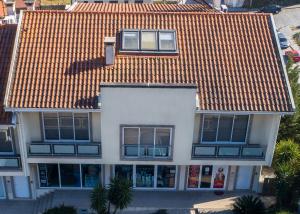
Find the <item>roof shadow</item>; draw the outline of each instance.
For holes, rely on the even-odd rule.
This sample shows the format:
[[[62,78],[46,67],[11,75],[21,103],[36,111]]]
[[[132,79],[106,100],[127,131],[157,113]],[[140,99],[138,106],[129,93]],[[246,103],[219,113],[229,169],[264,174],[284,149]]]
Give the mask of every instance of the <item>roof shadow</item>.
[[[97,108],[98,98],[98,96],[92,96],[94,97],[89,97],[85,98],[83,97],[75,101],[75,106],[78,107],[84,107],[82,106]]]
[[[100,68],[105,66],[105,58],[103,57],[98,57],[96,58],[82,61],[78,61],[72,62],[70,66],[66,69],[65,74],[66,75],[74,75],[78,74],[82,72],[89,71],[95,69]]]

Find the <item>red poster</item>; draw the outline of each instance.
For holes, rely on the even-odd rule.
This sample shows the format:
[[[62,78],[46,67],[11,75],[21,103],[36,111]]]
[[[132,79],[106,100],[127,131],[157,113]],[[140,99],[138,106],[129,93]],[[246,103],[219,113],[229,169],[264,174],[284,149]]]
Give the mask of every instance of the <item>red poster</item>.
[[[222,167],[218,167],[214,178],[213,188],[221,189],[224,188],[225,179],[224,168]]]

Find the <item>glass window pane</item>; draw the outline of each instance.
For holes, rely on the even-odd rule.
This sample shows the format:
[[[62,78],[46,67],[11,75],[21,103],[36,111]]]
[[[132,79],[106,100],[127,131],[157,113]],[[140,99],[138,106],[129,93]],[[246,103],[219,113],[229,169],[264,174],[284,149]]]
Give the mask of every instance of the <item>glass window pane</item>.
[[[9,136],[9,130],[0,130],[0,152],[13,152],[12,141],[10,137]]]
[[[140,165],[136,166],[136,187],[154,187],[154,166],[148,165]]]
[[[228,168],[229,167],[223,166],[214,166],[213,169],[213,177],[214,175],[213,182],[213,188],[220,189],[226,188],[225,187],[225,182],[227,174]]]
[[[173,51],[175,50],[175,33],[173,32],[159,32],[160,49],[160,50]]]
[[[177,166],[158,166],[157,169],[157,187],[160,188],[174,188],[175,186],[176,167]]]
[[[61,185],[63,187],[79,187],[81,186],[80,181],[80,165],[76,164],[60,164]]]
[[[141,128],[140,130],[141,134],[140,139],[140,144],[151,145],[155,144],[154,143],[154,128]]]
[[[141,34],[141,49],[144,50],[156,50],[157,48],[156,32],[146,32],[142,31]]]
[[[73,117],[72,113],[59,113],[59,118],[60,134],[60,138],[64,140],[72,140],[74,139],[73,126]]]
[[[101,172],[101,167],[100,165],[84,164],[82,166],[81,164],[82,170],[82,186],[85,187],[94,187],[100,184]]]
[[[216,137],[218,122],[218,116],[214,115],[205,115],[204,118],[203,128],[203,132],[202,141],[207,142],[214,142],[216,141]]]
[[[57,114],[55,113],[45,113],[43,114],[44,118],[44,123],[45,139],[50,140],[59,140],[58,122]]]
[[[155,144],[157,145],[161,145],[168,146],[170,144],[171,130],[172,129],[166,128],[156,128],[156,137]]]
[[[115,165],[115,177],[117,177],[131,181],[132,184],[133,181],[133,166],[131,165]]]
[[[200,188],[209,188],[211,187],[212,171],[212,166],[204,165],[203,167],[202,165],[201,175],[201,179]]]
[[[75,132],[75,140],[89,140],[89,125],[88,114],[86,113],[78,113],[74,114]]]
[[[219,125],[218,133],[218,137],[217,141],[225,141],[229,142],[231,139],[231,135],[233,120],[233,116],[228,115],[220,116]]]
[[[248,115],[239,115],[235,116],[233,132],[232,139],[233,142],[244,142],[246,141],[246,137],[248,122]]]
[[[138,42],[139,39],[138,32],[128,32],[124,31],[123,34],[123,49],[128,50],[137,50],[139,49]]]
[[[138,144],[139,133],[139,129],[137,128],[124,128],[124,144]]]
[[[200,166],[196,165],[190,165],[189,168],[188,184],[188,188],[198,188],[199,182],[199,176],[200,170]]]
[[[58,164],[39,164],[38,166],[39,170],[39,174],[40,184],[41,187],[59,187],[59,177],[58,168]]]

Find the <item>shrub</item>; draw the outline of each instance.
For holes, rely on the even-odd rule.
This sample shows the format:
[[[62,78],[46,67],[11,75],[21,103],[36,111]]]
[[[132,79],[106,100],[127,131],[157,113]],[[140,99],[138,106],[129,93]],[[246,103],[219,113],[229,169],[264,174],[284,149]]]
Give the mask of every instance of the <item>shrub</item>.
[[[168,214],[167,210],[165,209],[160,209],[155,212],[152,214]]]
[[[265,214],[266,212],[266,210],[263,203],[260,199],[260,198],[250,195],[244,195],[246,196],[242,196],[236,199],[234,204],[233,205],[233,213],[236,214]]]
[[[60,206],[49,209],[42,214],[77,214],[77,212],[75,208],[71,206],[66,206],[64,204],[60,205]]]

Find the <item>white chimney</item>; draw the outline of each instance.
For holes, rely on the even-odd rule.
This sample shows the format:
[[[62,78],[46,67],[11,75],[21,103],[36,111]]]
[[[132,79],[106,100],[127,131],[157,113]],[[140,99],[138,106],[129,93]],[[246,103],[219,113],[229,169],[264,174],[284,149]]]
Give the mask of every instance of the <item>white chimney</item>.
[[[106,37],[104,38],[105,54],[105,61],[106,65],[112,65],[114,64],[115,54],[115,49],[116,37]]]

